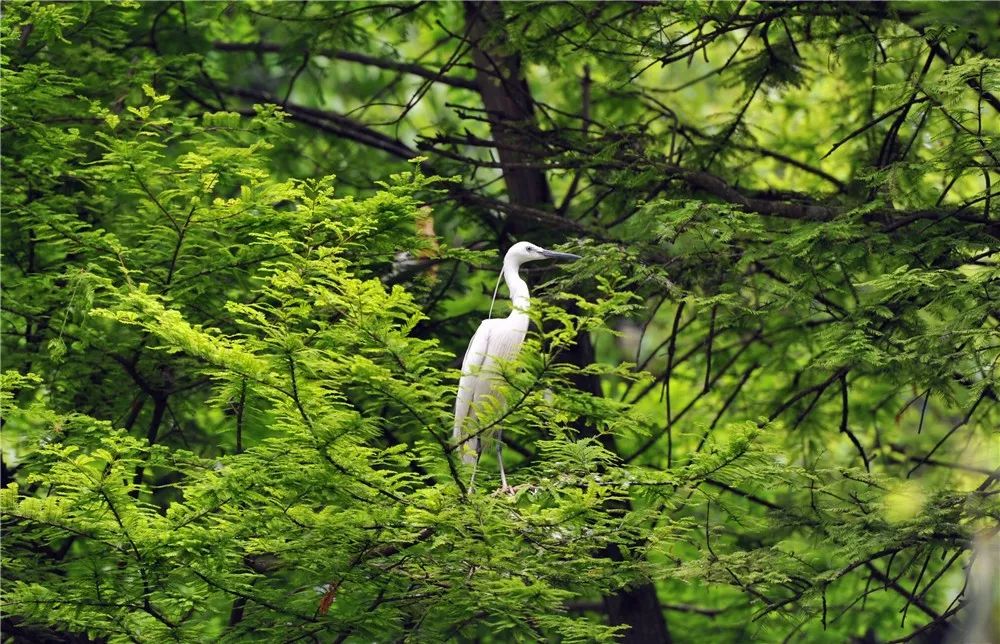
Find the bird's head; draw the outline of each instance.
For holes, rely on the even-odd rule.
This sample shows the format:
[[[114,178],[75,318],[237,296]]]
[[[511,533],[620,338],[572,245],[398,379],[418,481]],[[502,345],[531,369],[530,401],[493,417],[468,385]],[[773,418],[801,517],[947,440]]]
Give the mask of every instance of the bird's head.
[[[547,259],[567,260],[572,261],[580,259],[579,255],[548,250],[529,242],[518,242],[511,247],[505,255],[504,264],[518,266],[526,262]]]

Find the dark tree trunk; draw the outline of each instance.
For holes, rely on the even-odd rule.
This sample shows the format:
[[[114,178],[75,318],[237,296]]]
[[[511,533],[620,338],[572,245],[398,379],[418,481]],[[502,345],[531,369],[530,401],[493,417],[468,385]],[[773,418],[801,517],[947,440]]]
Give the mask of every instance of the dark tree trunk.
[[[472,46],[473,61],[477,69],[476,81],[491,128],[492,137],[498,153],[509,200],[513,204],[552,211],[553,201],[546,175],[540,167],[529,167],[545,155],[536,140],[537,129],[530,89],[522,71],[520,56],[505,43],[503,7],[499,2],[466,2],[467,36]],[[626,589],[604,598],[604,608],[612,625],[629,625],[622,642],[632,643],[670,642],[670,636],[655,587],[650,583]],[[588,333],[581,333],[567,357],[570,362],[579,366],[589,365],[593,360],[593,348]],[[602,395],[600,381],[595,375],[577,378],[576,386],[596,396]],[[553,232],[528,229],[524,223],[509,222],[506,231],[516,235],[532,232],[551,238]],[[623,559],[620,548],[613,545],[601,554],[616,561]],[[609,449],[614,449],[612,436],[601,436],[602,443]],[[580,429],[584,435],[595,435],[594,428],[584,427]]]
[[[468,38],[472,46],[473,61],[477,69],[476,82],[483,101],[502,168],[510,203],[543,208],[551,204],[551,194],[545,173],[538,169],[521,165],[538,160],[537,145],[532,134],[537,131],[530,89],[522,72],[520,56],[515,52],[504,52],[497,38],[503,38],[504,21],[503,10],[499,2],[466,2],[466,9]]]

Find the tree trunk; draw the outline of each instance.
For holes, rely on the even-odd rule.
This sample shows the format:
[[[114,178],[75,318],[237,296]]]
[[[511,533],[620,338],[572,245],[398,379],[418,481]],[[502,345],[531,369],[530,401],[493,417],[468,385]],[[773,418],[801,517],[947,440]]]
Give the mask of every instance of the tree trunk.
[[[513,204],[552,211],[553,201],[547,178],[541,167],[530,167],[533,162],[538,162],[544,154],[532,136],[537,130],[530,90],[522,70],[520,56],[507,47],[503,9],[499,2],[466,2],[467,37],[472,46],[473,61],[477,69],[476,80],[491,129],[492,137],[498,153],[509,201]],[[622,641],[630,643],[670,642],[670,636],[655,587],[647,583],[605,597],[603,604],[611,624],[630,626]],[[589,365],[593,359],[593,349],[588,333],[581,333],[568,356],[570,362],[579,366]],[[595,376],[584,376],[577,379],[575,386],[596,396],[602,395],[600,380]],[[520,235],[532,231],[523,224],[508,221],[507,232]],[[623,560],[621,549],[614,544],[601,554],[616,561]],[[601,441],[609,448],[614,448],[612,436],[602,436]],[[594,428],[581,428],[584,435],[595,435]],[[552,232],[534,231],[551,238]]]
[[[515,204],[544,208],[552,203],[551,194],[545,174],[540,169],[521,165],[539,160],[533,152],[538,149],[531,133],[537,130],[530,90],[521,69],[520,56],[515,52],[506,52],[498,39],[504,37],[504,22],[503,9],[499,2],[466,2],[466,10],[468,39],[472,45],[473,62],[476,68],[476,82],[483,101],[500,161],[510,202]]]

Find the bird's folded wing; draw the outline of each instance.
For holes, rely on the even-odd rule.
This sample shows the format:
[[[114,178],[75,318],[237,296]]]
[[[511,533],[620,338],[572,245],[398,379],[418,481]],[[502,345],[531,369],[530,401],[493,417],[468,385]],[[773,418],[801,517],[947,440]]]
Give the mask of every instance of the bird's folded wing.
[[[455,408],[453,432],[453,439],[456,444],[460,445],[459,450],[463,460],[468,463],[474,463],[478,450],[478,438],[472,438],[464,442],[463,424],[475,399],[477,381],[480,377],[479,373],[485,364],[488,353],[490,334],[489,325],[483,322],[471,340],[463,360],[462,373],[459,385]]]
[[[516,358],[523,343],[526,332],[526,324],[519,321],[512,321],[508,319],[494,319],[483,322],[471,341],[465,356],[456,404],[453,437],[457,444],[462,443],[461,451],[463,459],[467,462],[474,462],[478,451],[480,437],[465,439],[463,425],[467,417],[475,413],[473,406],[496,389],[498,374],[494,372],[497,362],[511,360]]]

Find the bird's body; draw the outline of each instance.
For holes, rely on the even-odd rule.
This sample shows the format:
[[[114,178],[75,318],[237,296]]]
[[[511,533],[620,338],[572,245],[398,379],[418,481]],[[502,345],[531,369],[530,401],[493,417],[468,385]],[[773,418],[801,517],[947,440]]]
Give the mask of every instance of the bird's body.
[[[467,434],[466,425],[477,413],[487,399],[498,395],[499,367],[501,363],[515,359],[520,352],[529,324],[528,309],[530,305],[530,296],[527,285],[519,274],[519,267],[525,262],[548,258],[561,259],[578,259],[575,255],[545,250],[526,242],[520,242],[512,247],[504,257],[503,276],[510,293],[513,309],[506,318],[488,319],[482,322],[471,340],[464,358],[455,409],[453,438],[465,462],[475,466],[481,454],[485,436]],[[503,491],[510,491],[503,468],[501,431],[489,432],[496,435],[498,457]]]
[[[463,427],[467,417],[474,418],[478,408],[486,397],[496,393],[498,376],[498,362],[514,360],[519,352],[528,328],[528,316],[523,314],[512,324],[505,318],[484,320],[474,335],[464,358],[455,411],[454,434],[455,441],[461,441],[464,436]],[[463,461],[474,465],[480,453],[480,436],[470,436],[460,448]]]

